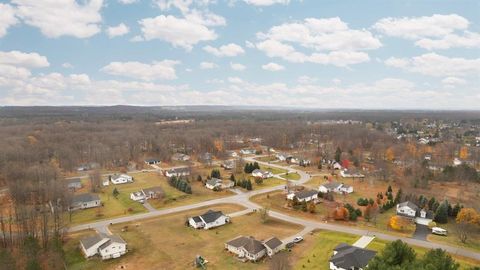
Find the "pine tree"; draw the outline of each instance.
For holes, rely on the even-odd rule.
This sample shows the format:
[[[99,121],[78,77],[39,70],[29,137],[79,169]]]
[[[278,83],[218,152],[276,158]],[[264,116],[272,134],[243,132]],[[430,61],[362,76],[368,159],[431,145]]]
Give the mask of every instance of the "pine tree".
[[[448,203],[449,202],[445,201],[436,209],[435,216],[435,222],[439,223],[444,224],[448,222]]]

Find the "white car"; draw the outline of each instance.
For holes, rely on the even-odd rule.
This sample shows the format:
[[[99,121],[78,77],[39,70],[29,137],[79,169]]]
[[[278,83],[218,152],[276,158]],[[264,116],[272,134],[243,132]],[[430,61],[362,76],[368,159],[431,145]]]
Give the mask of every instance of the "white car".
[[[299,236],[298,236],[294,238],[293,241],[295,243],[299,243],[304,240],[303,237]]]

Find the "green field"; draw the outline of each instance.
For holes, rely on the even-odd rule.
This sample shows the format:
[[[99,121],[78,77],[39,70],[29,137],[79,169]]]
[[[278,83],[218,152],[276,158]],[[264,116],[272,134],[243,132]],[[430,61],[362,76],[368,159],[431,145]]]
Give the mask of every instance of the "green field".
[[[284,174],[288,171],[287,170],[266,165],[260,165],[260,169],[263,170],[269,171],[273,173],[275,175],[280,174]]]
[[[301,178],[299,174],[295,172],[291,172],[291,173],[280,175],[282,177],[289,180],[293,180],[295,181],[300,179]]]

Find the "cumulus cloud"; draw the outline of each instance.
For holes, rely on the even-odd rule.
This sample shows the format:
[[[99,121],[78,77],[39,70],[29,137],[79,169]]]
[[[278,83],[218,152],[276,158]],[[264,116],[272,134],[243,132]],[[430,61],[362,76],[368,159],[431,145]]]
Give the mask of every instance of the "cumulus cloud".
[[[244,71],[246,68],[246,66],[242,64],[238,63],[230,63],[230,66],[233,70],[238,71]]]
[[[462,48],[480,48],[480,34],[467,31],[465,31],[463,35],[453,34],[449,34],[443,37],[438,39],[424,38],[417,40],[415,43],[416,46],[430,50],[439,49]]]
[[[466,84],[466,80],[461,78],[455,77],[446,77],[441,81],[444,86],[448,88]]]
[[[0,15],[1,13],[0,20],[0,38],[6,35],[7,33],[8,28],[18,23],[18,21],[15,15],[15,12],[13,7],[7,4],[4,4],[0,3]]]
[[[66,62],[62,64],[62,67],[64,68],[71,69],[69,68],[74,68],[74,67],[71,63],[67,62]]]
[[[214,63],[210,62],[201,62],[200,64],[200,68],[203,69],[213,69],[218,67],[218,65]]]
[[[262,64],[262,69],[270,71],[280,71],[285,69],[285,67],[281,65],[276,63],[270,62],[270,63],[263,65]]]
[[[143,63],[134,61],[130,62],[111,62],[100,70],[111,75],[115,75],[148,81],[161,80],[172,80],[177,78],[176,74],[175,65],[179,64],[179,61],[168,60],[164,60],[159,62],[154,62],[151,64]]]
[[[132,4],[138,2],[138,0],[118,0],[118,2],[125,5]]]
[[[156,39],[163,40],[170,43],[176,47],[181,47],[187,50],[191,50],[195,44],[204,41],[214,40],[217,38],[217,34],[212,30],[201,24],[195,23],[188,20],[169,15],[167,16],[162,15],[152,18],[146,18],[139,21],[143,35],[145,40],[151,40]]]
[[[112,26],[107,28],[107,34],[109,38],[112,38],[125,35],[125,34],[129,33],[130,29],[124,23],[120,23],[120,24],[116,26]]]
[[[61,36],[72,36],[78,38],[88,38],[100,32],[100,26],[102,18],[100,12],[103,4],[103,0],[96,0],[84,1],[80,4],[74,0],[43,1],[33,0],[13,0],[12,3],[16,5],[17,16],[21,18],[26,24],[39,28],[44,35],[51,38],[57,38]]]
[[[285,4],[283,5],[289,4],[290,0],[244,0],[244,2],[250,5],[259,6],[270,6],[276,4]]]
[[[224,17],[211,12],[208,8],[209,4],[215,3],[215,1],[205,0],[200,1],[170,0],[155,0],[154,2],[163,12],[172,8],[176,8],[183,14],[184,18],[194,23],[200,24],[208,26],[221,26],[226,25],[226,21]]]
[[[474,59],[469,59],[443,56],[435,53],[427,53],[410,59],[406,58],[390,58],[385,61],[385,65],[403,69],[410,72],[413,72],[431,76],[443,77],[450,76],[457,76],[462,77],[480,73],[480,58]]]
[[[17,66],[29,68],[38,68],[47,67],[50,65],[46,57],[38,54],[39,53],[26,53],[18,51],[14,51],[4,52],[0,51],[0,64]]]
[[[291,62],[300,63],[309,62],[329,65],[346,66],[363,62],[369,61],[368,54],[361,51],[368,50],[373,50],[381,47],[382,43],[367,30],[358,30],[350,29],[347,24],[337,17],[324,19],[308,18],[302,21],[298,22],[287,23],[272,27],[268,32],[256,34],[260,41],[256,43],[256,48],[264,52],[270,57],[278,57]],[[298,50],[295,46],[314,51],[308,54]]]
[[[233,57],[245,53],[244,49],[240,46],[236,44],[232,43],[229,44],[221,46],[218,48],[213,47],[209,45],[204,47],[203,50],[218,57]]]

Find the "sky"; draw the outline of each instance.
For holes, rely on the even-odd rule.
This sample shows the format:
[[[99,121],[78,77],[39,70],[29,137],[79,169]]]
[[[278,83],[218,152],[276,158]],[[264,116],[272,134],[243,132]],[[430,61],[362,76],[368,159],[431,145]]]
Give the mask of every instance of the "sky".
[[[449,1],[319,0],[123,0],[0,0],[0,106],[86,105],[134,105],[157,106],[192,105],[276,106],[335,109],[480,109],[480,1],[453,0]]]

